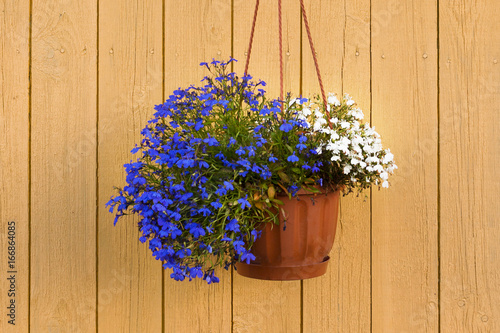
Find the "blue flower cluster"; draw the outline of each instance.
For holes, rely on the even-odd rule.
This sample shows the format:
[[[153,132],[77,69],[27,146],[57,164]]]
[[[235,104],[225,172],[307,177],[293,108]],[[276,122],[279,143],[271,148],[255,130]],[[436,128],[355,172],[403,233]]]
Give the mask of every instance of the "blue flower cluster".
[[[314,174],[318,172],[321,162],[315,161],[316,151],[312,140],[300,133],[308,126],[293,113],[280,113],[282,103],[287,101],[265,100],[264,81],[254,82],[250,76],[239,77],[227,69],[235,59],[224,62],[201,63],[212,73],[202,80],[203,86],[175,90],[164,103],[155,107],[156,112],[142,132],[142,142],[131,151],[139,157],[125,165],[127,184],[106,204],[116,213],[115,222],[123,215],[139,214],[140,242],[148,242],[154,258],[163,262],[164,267],[172,270],[171,277],[178,281],[201,278],[210,284],[219,281],[214,268],[221,266],[227,269],[237,261],[251,262],[256,259],[250,248],[260,234],[261,222],[276,222],[279,199],[266,195],[266,190],[273,185],[292,196],[305,184],[315,184]]]

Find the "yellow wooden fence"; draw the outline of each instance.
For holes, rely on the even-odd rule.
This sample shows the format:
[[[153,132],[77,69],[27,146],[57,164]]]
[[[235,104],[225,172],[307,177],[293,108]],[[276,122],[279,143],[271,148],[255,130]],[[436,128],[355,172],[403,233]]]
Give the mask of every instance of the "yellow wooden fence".
[[[197,82],[206,74],[198,63],[213,59],[239,58],[234,70],[242,73],[254,3],[252,0],[1,0],[0,27],[1,36],[0,173],[0,332],[289,332],[500,332],[500,213],[498,207],[500,151],[500,1],[484,0],[307,0],[306,5],[327,92],[350,92],[394,153],[398,167],[389,190],[367,192],[370,198],[342,197],[340,224],[328,272],[325,277],[295,282],[267,282],[244,278],[231,271],[222,273],[221,284],[208,286],[202,282],[172,282],[139,239],[134,219],[122,220],[115,228],[104,204],[113,193],[112,186],[124,183],[123,163],[131,157],[129,151],[140,139],[140,132],[154,109],[175,88]],[[284,0],[285,90],[299,94],[318,93],[318,87],[297,0]],[[279,91],[277,0],[262,0],[249,73],[266,81],[271,94]],[[9,322],[11,300],[15,300],[15,326]],[[9,241],[15,240],[15,255],[9,259]]]

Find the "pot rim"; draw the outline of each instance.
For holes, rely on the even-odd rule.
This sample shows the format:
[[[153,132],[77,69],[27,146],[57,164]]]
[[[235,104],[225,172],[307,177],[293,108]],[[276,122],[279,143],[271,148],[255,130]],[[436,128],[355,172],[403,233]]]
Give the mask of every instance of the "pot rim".
[[[324,194],[337,193],[341,192],[343,190],[344,186],[335,185],[335,187],[323,187],[319,185],[313,185],[309,187],[317,188],[316,189],[320,190],[320,193],[317,193],[311,192],[303,188],[302,188],[297,192],[296,193],[294,197],[299,196],[306,195],[315,196]],[[282,197],[288,197],[288,193],[287,195],[280,187],[280,189],[279,193],[277,190],[277,196]]]

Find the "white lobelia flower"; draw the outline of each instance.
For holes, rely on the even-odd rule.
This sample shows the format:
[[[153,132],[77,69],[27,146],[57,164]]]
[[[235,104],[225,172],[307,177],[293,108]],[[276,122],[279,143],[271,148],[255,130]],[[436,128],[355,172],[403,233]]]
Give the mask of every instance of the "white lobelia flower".
[[[349,174],[350,170],[351,172],[352,166],[350,165],[346,165],[344,168],[344,174]]]
[[[349,114],[355,118],[355,119],[362,120],[364,117],[364,115],[361,109],[357,108],[353,108],[353,109],[349,111]]]
[[[350,127],[350,123],[346,121],[342,121],[340,124],[343,129],[346,129]]]
[[[335,106],[339,106],[340,104],[340,102],[334,94],[329,94],[328,99],[327,97],[328,104],[331,104]]]
[[[393,164],[391,165],[386,168],[387,172],[391,173],[392,174],[396,168],[397,170],[398,168],[396,164]]]
[[[330,130],[330,139],[331,141],[335,141],[339,139],[340,137],[338,133],[334,130]]]
[[[312,114],[311,110],[308,108],[304,107],[301,111],[301,114],[306,117]]]
[[[353,145],[358,145],[362,143],[363,142],[363,138],[359,135],[355,134],[353,138],[352,137],[352,141]]]
[[[322,124],[318,122],[315,122],[313,126],[313,130],[316,132],[320,131],[322,128]]]
[[[369,154],[374,154],[375,152],[374,148],[369,144],[367,146],[366,144],[363,148],[364,151]],[[378,162],[378,157],[376,161]]]
[[[390,151],[388,148],[386,151],[386,155],[384,157],[382,161],[382,163],[386,164],[393,161],[394,156]]]
[[[338,145],[336,143],[330,142],[326,145],[325,149],[331,151],[338,150]]]
[[[389,186],[389,184],[387,180],[386,180],[382,183],[382,187],[384,188],[388,188]]]
[[[344,136],[344,137],[341,138],[340,142],[342,145],[349,146],[347,145],[351,144],[351,140],[348,138]]]
[[[346,103],[346,105],[351,106],[354,104],[355,104],[355,102],[351,97],[349,94],[345,94],[344,97],[344,99]]]
[[[323,118],[323,114],[319,109],[315,109],[314,111],[313,109],[315,117],[318,118]]]

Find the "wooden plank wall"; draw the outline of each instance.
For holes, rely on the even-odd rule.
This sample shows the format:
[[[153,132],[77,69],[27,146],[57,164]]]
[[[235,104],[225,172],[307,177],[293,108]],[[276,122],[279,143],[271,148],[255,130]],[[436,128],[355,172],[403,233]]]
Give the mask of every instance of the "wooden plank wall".
[[[372,0],[372,122],[383,136],[386,143],[399,158],[397,174],[392,181],[393,188],[388,191],[372,191],[372,327],[374,331],[404,332],[438,331],[438,308],[438,171],[437,158],[438,144],[436,130],[438,126],[437,73],[437,13],[435,0],[389,2]]]
[[[500,163],[500,20],[500,3],[487,0],[388,0],[305,0],[326,91],[351,94],[395,154],[398,167],[389,190],[374,189],[359,197],[344,197],[341,201],[340,223],[327,274],[319,279],[290,282],[266,282],[244,278],[231,271],[221,271],[221,284],[207,286],[200,281],[176,283],[139,241],[134,218],[123,219],[115,228],[104,204],[113,193],[112,186],[125,182],[122,164],[131,158],[130,149],[140,138],[140,131],[157,105],[175,88],[197,82],[206,74],[198,64],[206,60],[238,58],[233,70],[242,74],[255,1],[241,0],[125,0],[121,1],[99,0],[0,0],[1,99],[0,110],[0,332],[431,332],[500,332],[500,214],[494,202],[500,190],[497,167]],[[318,85],[298,0],[283,0],[283,44],[285,90],[306,95],[318,92]],[[249,73],[268,82],[268,93],[279,94],[279,77],[277,1],[261,0]],[[8,273],[9,228],[10,221],[16,221],[15,273]],[[15,274],[16,326],[8,324],[9,274]]]

